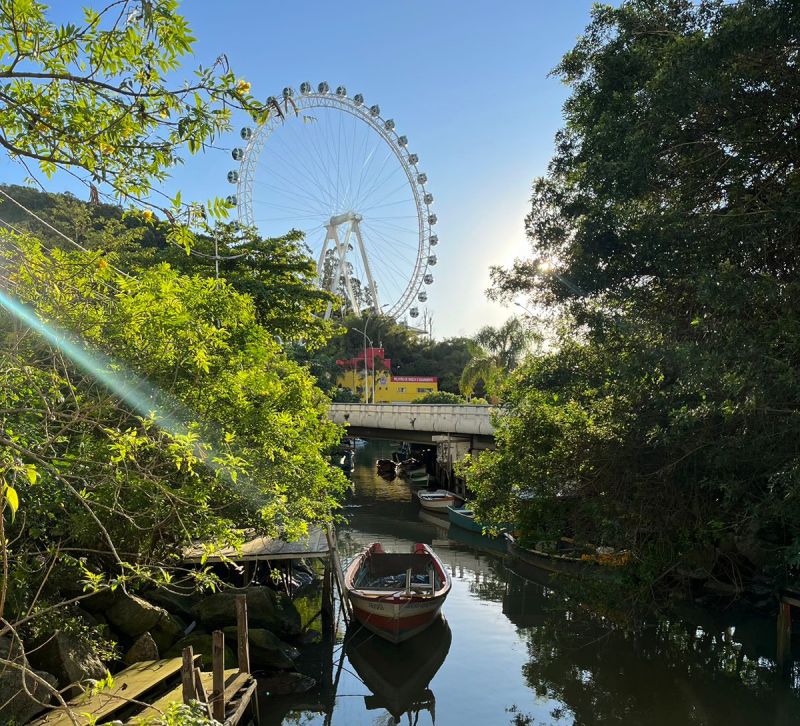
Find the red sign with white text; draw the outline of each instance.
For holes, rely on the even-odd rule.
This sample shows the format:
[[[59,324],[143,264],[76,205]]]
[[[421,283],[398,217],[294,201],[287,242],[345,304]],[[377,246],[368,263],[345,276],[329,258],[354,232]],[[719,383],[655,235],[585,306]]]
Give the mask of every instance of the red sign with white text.
[[[410,383],[414,382],[425,383],[433,383],[437,382],[438,378],[437,377],[423,376],[393,376],[392,379],[393,382],[403,382]]]

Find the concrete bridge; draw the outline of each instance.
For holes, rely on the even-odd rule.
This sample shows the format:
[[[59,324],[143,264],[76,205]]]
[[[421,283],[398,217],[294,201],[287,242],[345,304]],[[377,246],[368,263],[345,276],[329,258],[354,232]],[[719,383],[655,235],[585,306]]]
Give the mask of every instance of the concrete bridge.
[[[335,423],[348,424],[349,435],[367,438],[392,439],[413,442],[426,443],[442,441],[446,437],[469,442],[469,449],[493,448],[494,430],[491,419],[492,407],[487,405],[417,404],[380,404],[334,403],[330,409],[330,416]]]

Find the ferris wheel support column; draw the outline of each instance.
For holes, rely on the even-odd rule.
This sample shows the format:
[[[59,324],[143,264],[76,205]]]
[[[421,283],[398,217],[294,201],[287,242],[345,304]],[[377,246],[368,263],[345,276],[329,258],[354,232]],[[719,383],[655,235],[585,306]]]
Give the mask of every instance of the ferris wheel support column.
[[[360,218],[356,218],[352,223],[352,228],[358,243],[364,265],[365,270],[370,288],[373,304],[373,309],[376,314],[380,314],[381,310],[378,295],[377,287],[374,281],[366,251],[361,234],[359,224]]]
[[[352,221],[348,228],[344,240],[341,242],[338,234],[338,224],[333,218],[327,226],[326,233],[325,248],[329,240],[333,242],[339,258],[335,273],[329,283],[328,290],[335,294],[337,285],[343,275],[347,296],[354,312],[358,311],[359,306],[353,290],[347,263],[347,255],[352,228]],[[332,311],[332,303],[329,302],[325,318],[328,319]]]

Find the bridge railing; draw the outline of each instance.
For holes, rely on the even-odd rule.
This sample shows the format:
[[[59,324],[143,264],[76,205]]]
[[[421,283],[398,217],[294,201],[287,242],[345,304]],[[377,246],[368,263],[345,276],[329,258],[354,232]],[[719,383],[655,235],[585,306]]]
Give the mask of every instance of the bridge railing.
[[[415,404],[393,403],[368,404],[350,403],[333,403],[330,410],[331,419],[338,423],[348,423],[353,427],[432,432],[445,434],[494,435],[494,429],[491,419],[493,407],[488,405],[460,404]]]

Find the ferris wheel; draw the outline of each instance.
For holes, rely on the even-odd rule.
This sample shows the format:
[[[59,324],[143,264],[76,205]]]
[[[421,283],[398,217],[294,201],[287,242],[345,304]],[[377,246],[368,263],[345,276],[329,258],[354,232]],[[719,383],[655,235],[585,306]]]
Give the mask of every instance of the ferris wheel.
[[[265,124],[240,130],[246,148],[234,148],[231,157],[241,165],[228,173],[228,181],[238,188],[227,200],[237,206],[240,223],[254,227],[265,237],[277,237],[294,228],[303,232],[306,244],[317,265],[319,287],[340,295],[344,308],[356,313],[369,310],[397,318],[408,312],[411,317],[419,317],[418,305],[429,298],[425,288],[435,281],[430,269],[438,262],[433,250],[439,238],[431,232],[438,219],[432,211],[433,196],[427,189],[427,176],[420,168],[417,154],[409,152],[407,138],[396,133],[394,119],[383,119],[379,105],[367,105],[361,93],[350,97],[342,85],[332,92],[324,81],[314,91],[308,82],[303,82],[297,95],[292,88],[284,88],[281,97],[268,99],[273,111]],[[326,317],[333,312],[329,304]]]

